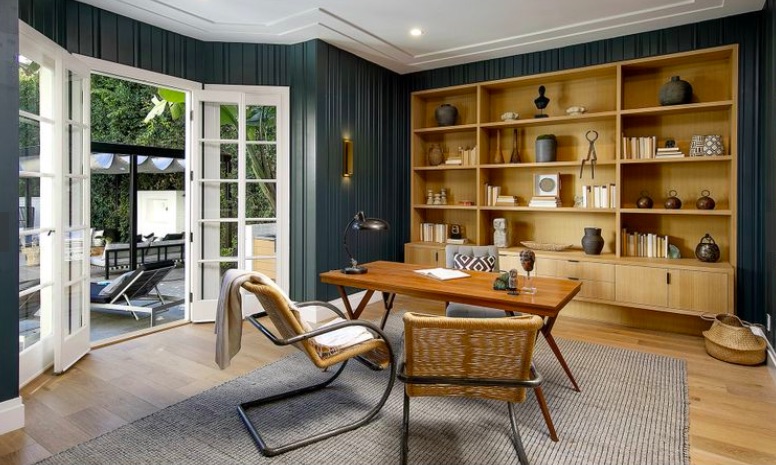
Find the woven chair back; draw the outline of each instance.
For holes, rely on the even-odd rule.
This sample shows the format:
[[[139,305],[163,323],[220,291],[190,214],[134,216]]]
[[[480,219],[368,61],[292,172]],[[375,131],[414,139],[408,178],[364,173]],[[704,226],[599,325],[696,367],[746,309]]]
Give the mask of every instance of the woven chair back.
[[[454,318],[420,315],[408,313],[404,315],[405,334],[404,343],[405,371],[408,376],[465,378],[475,380],[530,380],[530,370],[537,333],[544,321],[535,315],[489,319],[477,318]],[[408,384],[406,391],[409,396],[461,396],[517,402],[522,402],[525,397],[525,388],[515,387],[461,386],[447,384],[433,385]]]

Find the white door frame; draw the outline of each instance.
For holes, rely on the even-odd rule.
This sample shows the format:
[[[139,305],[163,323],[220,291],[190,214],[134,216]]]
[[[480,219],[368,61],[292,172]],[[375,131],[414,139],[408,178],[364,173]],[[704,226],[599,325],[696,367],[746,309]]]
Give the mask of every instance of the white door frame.
[[[194,92],[193,128],[202,128],[206,135],[196,134],[191,138],[193,159],[192,214],[191,228],[195,244],[203,244],[202,231],[205,223],[237,223],[238,244],[237,257],[203,256],[202,246],[192,252],[192,294],[191,319],[196,322],[213,321],[215,316],[217,293],[203,291],[205,267],[211,267],[210,273],[219,275],[213,265],[227,262],[239,268],[248,268],[251,262],[250,256],[245,247],[245,221],[245,183],[246,175],[243,161],[238,168],[238,177],[235,181],[238,185],[238,214],[236,219],[206,218],[203,209],[202,186],[219,181],[206,173],[202,161],[204,156],[201,152],[200,140],[219,139],[207,135],[214,131],[205,127],[207,117],[202,114],[201,102],[214,102],[238,105],[240,117],[238,139],[234,141],[242,158],[245,152],[245,121],[244,108],[248,105],[271,105],[276,107],[276,229],[276,281],[281,288],[288,289],[289,280],[290,234],[290,170],[290,127],[289,108],[290,96],[289,87],[208,85],[204,91]],[[258,301],[248,298],[243,301],[243,314],[255,313],[258,309]],[[208,286],[213,286],[208,277]],[[211,120],[215,115],[208,115]]]

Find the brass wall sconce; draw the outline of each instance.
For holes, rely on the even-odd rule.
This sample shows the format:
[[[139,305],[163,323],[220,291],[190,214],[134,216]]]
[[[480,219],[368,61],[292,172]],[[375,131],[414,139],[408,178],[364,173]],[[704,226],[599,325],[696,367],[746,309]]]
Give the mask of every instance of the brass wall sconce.
[[[345,138],[343,141],[343,171],[342,173],[343,177],[351,177],[353,174],[353,142],[349,139]]]

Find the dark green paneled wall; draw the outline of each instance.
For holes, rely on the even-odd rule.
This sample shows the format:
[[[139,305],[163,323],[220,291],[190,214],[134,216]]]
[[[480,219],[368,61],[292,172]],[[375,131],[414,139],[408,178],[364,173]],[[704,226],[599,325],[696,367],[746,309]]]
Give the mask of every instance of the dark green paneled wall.
[[[521,55],[416,73],[406,76],[412,91],[527,75],[711,47],[739,43],[739,115],[738,122],[739,188],[738,205],[739,215],[737,293],[737,309],[743,318],[760,322],[764,321],[764,277],[767,269],[762,262],[762,242],[754,232],[760,230],[766,186],[759,183],[760,148],[758,143],[762,138],[759,110],[760,69],[763,14],[759,12],[695,24]]]
[[[764,56],[761,69],[763,83],[760,101],[762,124],[762,131],[760,183],[762,187],[763,205],[762,213],[763,219],[763,226],[759,240],[762,245],[762,279],[764,283],[764,310],[771,315],[772,325],[776,325],[776,240],[776,181],[776,122],[776,0],[768,0],[764,12],[763,46]],[[776,328],[772,327],[769,336],[772,344],[776,346]]]
[[[19,326],[18,313],[19,252],[18,247],[18,171],[14,169],[4,169],[0,175],[0,278],[0,302],[4,302],[0,310],[0,381],[0,402],[18,397],[19,372],[18,351]],[[8,150],[9,147],[19,147],[18,134],[19,82],[17,61],[18,43],[17,0],[0,0],[0,103],[0,147],[6,147],[0,153],[3,166],[13,167],[18,165],[17,150]]]

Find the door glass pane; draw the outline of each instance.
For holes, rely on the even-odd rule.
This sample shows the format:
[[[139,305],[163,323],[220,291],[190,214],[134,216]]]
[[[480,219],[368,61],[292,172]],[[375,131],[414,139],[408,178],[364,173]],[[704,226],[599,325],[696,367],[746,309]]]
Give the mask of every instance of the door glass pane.
[[[247,130],[246,141],[276,141],[276,129],[277,125],[276,118],[277,110],[275,106],[268,106],[248,105],[246,108],[246,126]]]
[[[19,178],[19,231],[23,231],[40,228],[40,178]]]
[[[20,117],[19,120],[19,171],[40,172],[40,158],[41,130],[39,122],[28,118]]]
[[[219,118],[220,123],[218,132],[209,130],[213,126],[207,125],[204,137],[210,139],[236,140],[238,136],[238,108],[236,104],[232,104],[215,102],[202,102],[202,110],[207,120],[213,121],[212,118]]]
[[[69,286],[65,289],[65,301],[63,306],[63,310],[65,313],[64,321],[67,321],[67,329],[66,334],[71,334],[83,327],[85,319],[84,311],[82,287],[82,282],[77,283]]]
[[[276,218],[276,182],[248,182],[246,185],[246,212],[245,216],[248,218]]]
[[[84,183],[82,179],[74,178],[65,179],[67,200],[65,204],[64,219],[66,226],[80,226],[87,223],[84,218],[84,207],[83,203],[84,195]]]
[[[41,291],[35,291],[34,292],[21,294],[19,298],[19,350],[21,351],[31,346],[40,340],[41,334]],[[23,290],[20,285],[20,291]]]
[[[246,165],[247,169],[246,174],[247,179],[276,179],[276,151],[277,147],[274,143],[270,144],[262,143],[249,143],[247,146]]]
[[[201,295],[204,300],[214,299],[218,299],[221,281],[224,273],[229,269],[237,269],[237,262],[209,262],[199,264],[199,268],[201,288]]]
[[[67,173],[72,174],[79,175],[83,174],[83,131],[81,127],[70,124],[69,123],[67,136],[68,138],[67,165]]]
[[[202,142],[202,155],[203,153],[202,166],[203,178],[208,179],[237,179],[239,166],[238,145],[233,143]],[[217,159],[218,163],[214,163]]]
[[[19,67],[20,103],[20,109],[38,115],[40,114],[40,65],[20,54],[18,60]]]
[[[276,277],[276,223],[272,222],[249,222],[246,226],[248,242],[247,246],[246,255],[249,259],[246,262],[245,268],[251,270],[258,271],[273,279]]]
[[[65,240],[64,253],[65,268],[67,280],[73,280],[83,275],[84,241],[84,230],[69,231]]]
[[[39,235],[35,234],[33,235],[22,235],[20,238],[19,277],[19,290],[20,292],[31,287],[39,285],[41,281],[40,270],[40,257],[41,253]]]
[[[68,71],[68,100],[67,104],[68,112],[67,119],[77,122],[83,122],[84,103],[83,78],[69,70]]]
[[[206,222],[201,224],[201,232],[203,240],[202,258],[208,260],[223,258],[236,257],[238,252],[237,242],[238,238],[237,230],[238,226],[237,222]]]
[[[202,211],[204,219],[212,219],[233,218],[237,218],[238,192],[238,183],[233,183],[204,182],[202,185]]]

